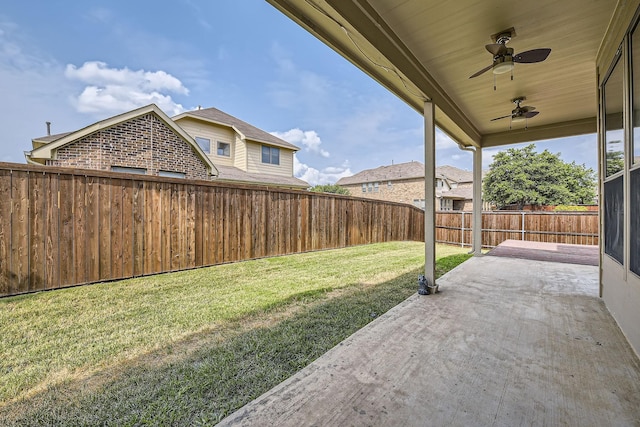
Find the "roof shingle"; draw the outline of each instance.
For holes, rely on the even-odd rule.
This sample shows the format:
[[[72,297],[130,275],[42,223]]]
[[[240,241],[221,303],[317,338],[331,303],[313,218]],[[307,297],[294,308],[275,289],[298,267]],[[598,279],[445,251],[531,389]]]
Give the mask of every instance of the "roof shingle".
[[[424,165],[420,162],[413,161],[392,165],[382,166],[377,168],[365,170],[351,176],[342,178],[336,182],[339,185],[349,185],[380,181],[394,181],[410,179],[424,178]],[[473,173],[469,171],[464,170],[451,166],[445,165],[436,167],[436,176],[458,183],[473,182]]]
[[[185,112],[173,117],[173,120],[178,120],[184,117],[190,117],[202,119],[216,123],[235,127],[239,131],[248,139],[298,151],[300,148],[269,133],[226,113],[213,107]]]

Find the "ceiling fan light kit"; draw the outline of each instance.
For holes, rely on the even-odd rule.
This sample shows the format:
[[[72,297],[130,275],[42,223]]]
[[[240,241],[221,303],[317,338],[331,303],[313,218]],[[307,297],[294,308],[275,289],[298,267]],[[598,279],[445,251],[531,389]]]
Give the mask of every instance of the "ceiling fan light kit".
[[[514,69],[514,64],[512,56],[506,56],[499,58],[499,62],[496,62],[493,66],[493,71],[492,69],[493,74],[503,74],[509,72]]]

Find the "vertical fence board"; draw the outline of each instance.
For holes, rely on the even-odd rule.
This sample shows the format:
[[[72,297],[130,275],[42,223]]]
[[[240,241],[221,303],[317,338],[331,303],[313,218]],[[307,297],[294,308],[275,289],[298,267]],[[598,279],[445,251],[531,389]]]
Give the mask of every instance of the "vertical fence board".
[[[11,183],[11,199],[13,203],[12,216],[11,254],[12,278],[13,285],[11,291],[16,294],[29,291],[29,185],[29,172],[21,171],[14,171]]]
[[[59,237],[59,216],[58,201],[59,197],[58,192],[59,174],[49,174],[44,184],[49,188],[44,192],[48,195],[47,199],[46,222],[45,265],[45,289],[54,289],[59,287],[59,253],[58,249]]]
[[[242,227],[243,243],[241,246],[241,259],[249,259],[253,257],[254,249],[253,247],[254,243],[252,233],[252,213],[251,204],[252,200],[250,192],[246,190],[242,190]]]
[[[160,217],[156,219],[160,222],[160,229],[156,231],[159,235],[160,246],[159,249],[159,255],[161,262],[161,267],[162,271],[170,271],[172,263],[171,246],[171,236],[172,222],[171,209],[172,185],[169,183],[163,183],[159,189],[159,200],[155,203],[160,203],[157,207],[157,215]]]
[[[98,239],[99,249],[99,274],[100,280],[108,280],[112,278],[111,271],[111,218],[110,214],[111,192],[111,180],[108,178],[100,178],[98,181],[100,190],[98,199],[99,213],[99,235]]]
[[[194,265],[201,266],[205,265],[204,260],[203,246],[204,238],[203,233],[204,219],[203,215],[204,197],[204,187],[194,187],[195,195],[194,193],[195,201],[195,218],[194,216],[195,224],[194,234],[195,242],[195,254]]]
[[[123,254],[124,247],[123,216],[123,198],[124,188],[122,179],[112,179],[110,183],[111,188],[110,195],[110,211],[111,267],[111,278],[120,278],[124,277]]]
[[[134,276],[133,249],[134,244],[133,233],[134,226],[133,211],[133,182],[129,179],[123,181],[122,185],[123,189],[122,196],[122,238],[123,250],[122,255],[123,277],[130,277]]]
[[[215,257],[215,263],[220,263],[224,261],[224,231],[225,221],[224,214],[226,197],[222,198],[223,192],[221,188],[216,188],[214,192],[214,209],[215,215],[213,219],[215,226],[215,237],[214,235],[215,243],[214,249]]]
[[[152,274],[162,272],[162,250],[161,245],[162,237],[161,233],[162,219],[161,209],[162,197],[162,184],[157,182],[149,182],[145,187],[145,200],[146,200],[144,212],[144,270],[145,274]]]
[[[86,177],[77,175],[73,177],[73,202],[74,210],[73,219],[74,235],[73,248],[74,268],[76,284],[88,282],[87,267],[87,249],[86,198]]]
[[[184,250],[186,255],[185,258],[185,263],[183,264],[183,268],[194,268],[196,265],[196,235],[195,231],[196,211],[196,206],[195,189],[193,185],[185,185],[185,229],[183,234],[185,239],[185,245]]]
[[[144,228],[145,200],[145,181],[134,180],[132,189],[133,193],[132,201],[133,223],[133,264],[134,276],[139,276],[144,274],[145,268],[144,252],[145,248],[145,232]]]
[[[42,289],[44,285],[45,269],[45,244],[46,238],[45,231],[46,197],[45,188],[46,174],[34,172],[30,176],[29,182],[30,240],[29,244],[30,256],[30,261],[29,282],[28,291],[36,291]],[[0,237],[0,266],[5,260],[2,249],[2,237]],[[4,199],[1,188],[0,190],[0,199]],[[2,226],[0,223],[0,236],[2,235]],[[2,295],[2,287],[0,284],[0,295]],[[2,206],[0,206],[0,212],[4,212]]]
[[[27,292],[29,288],[29,203],[28,195],[29,177],[29,172],[21,171],[14,171],[12,182],[12,195],[11,199],[13,203],[12,213],[11,242],[11,260],[13,280],[12,293],[20,293]]]
[[[86,204],[87,254],[87,280],[91,282],[96,281],[100,279],[100,267],[99,263],[100,253],[99,237],[100,219],[99,194],[100,190],[98,178],[92,177],[87,177],[86,186]]]
[[[69,286],[78,283],[75,278],[74,245],[75,238],[74,227],[74,181],[71,175],[63,174],[59,176],[59,222],[60,226],[59,235],[59,244],[60,286]]]
[[[11,235],[12,213],[11,183],[12,171],[8,170],[0,170],[0,296],[11,295],[12,283],[11,259],[10,255],[11,251]]]
[[[170,209],[171,237],[171,270],[176,270],[180,269],[181,262],[180,245],[180,229],[181,225],[180,210],[180,186],[174,183],[171,187],[171,205]]]

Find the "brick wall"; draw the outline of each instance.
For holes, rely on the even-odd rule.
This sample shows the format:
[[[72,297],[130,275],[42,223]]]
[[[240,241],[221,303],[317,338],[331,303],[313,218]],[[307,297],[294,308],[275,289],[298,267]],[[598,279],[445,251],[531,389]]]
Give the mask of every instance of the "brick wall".
[[[150,175],[158,175],[160,171],[184,173],[187,179],[209,179],[207,166],[194,151],[190,144],[186,142],[153,113],[149,113],[97,132],[58,149],[56,159],[47,161],[47,165],[90,169],[111,170],[112,166],[139,168],[146,169],[146,173]]]
[[[421,178],[416,179],[392,181],[392,185],[388,186],[388,181],[382,181],[378,183],[377,192],[373,182],[371,192],[367,183],[367,192],[362,192],[362,184],[344,185],[343,187],[349,190],[352,196],[368,198],[380,200],[413,204],[414,199],[424,199],[424,180]]]

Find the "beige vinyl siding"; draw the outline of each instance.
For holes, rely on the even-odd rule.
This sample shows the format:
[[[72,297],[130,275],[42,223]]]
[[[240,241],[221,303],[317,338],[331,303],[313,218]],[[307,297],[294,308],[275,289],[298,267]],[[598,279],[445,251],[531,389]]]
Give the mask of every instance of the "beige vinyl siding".
[[[211,144],[209,157],[215,164],[229,166],[236,166],[234,163],[234,157],[238,148],[236,143],[235,132],[232,128],[224,126],[206,123],[188,118],[184,118],[177,121],[178,125],[184,129],[188,134],[194,138],[199,137],[209,139]],[[230,144],[230,156],[217,156],[217,141]]]
[[[261,148],[263,144],[252,142],[247,142],[247,172],[252,173],[265,173],[284,176],[293,176],[293,150],[288,150],[281,147],[276,147],[280,149],[280,165],[275,165],[262,163],[262,157]]]
[[[247,169],[247,155],[246,142],[240,138],[240,136],[236,134],[235,141],[236,141],[235,146],[235,151],[233,161],[233,166],[234,166],[244,171],[248,170]]]

